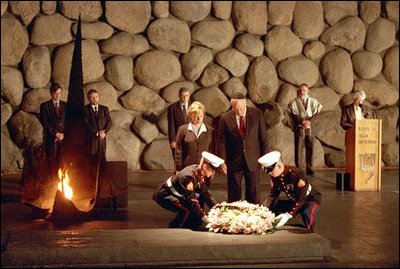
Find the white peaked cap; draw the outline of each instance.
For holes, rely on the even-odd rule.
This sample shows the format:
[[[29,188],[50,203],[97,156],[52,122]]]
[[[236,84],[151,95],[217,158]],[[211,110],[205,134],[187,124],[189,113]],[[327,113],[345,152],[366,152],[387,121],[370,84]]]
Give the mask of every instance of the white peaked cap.
[[[202,154],[202,156],[206,162],[210,164],[214,167],[217,168],[222,164],[224,163],[224,160],[215,155],[210,153],[206,151],[203,151]]]
[[[279,151],[273,151],[266,154],[258,159],[258,162],[265,167],[268,167],[276,163],[280,160],[281,154]]]

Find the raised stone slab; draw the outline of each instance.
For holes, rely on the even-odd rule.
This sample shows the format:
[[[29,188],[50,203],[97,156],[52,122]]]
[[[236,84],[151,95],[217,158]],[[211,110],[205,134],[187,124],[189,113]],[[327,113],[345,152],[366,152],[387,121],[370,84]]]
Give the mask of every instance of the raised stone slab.
[[[88,231],[42,231],[2,232],[2,251],[1,255],[2,267],[64,267],[95,267],[100,265],[108,267],[133,266],[225,265],[317,261],[322,261],[331,256],[330,242],[317,234],[309,232],[302,228],[285,226],[284,229],[279,230],[274,233],[265,235],[242,235],[224,234],[184,229],[131,229]]]

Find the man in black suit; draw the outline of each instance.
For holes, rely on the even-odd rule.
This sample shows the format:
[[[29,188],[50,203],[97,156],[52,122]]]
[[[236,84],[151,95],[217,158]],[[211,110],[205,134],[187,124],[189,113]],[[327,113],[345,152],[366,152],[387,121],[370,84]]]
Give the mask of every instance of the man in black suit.
[[[245,96],[241,93],[236,93],[232,95],[231,102],[232,110],[222,114],[219,122],[217,151],[221,158],[227,161],[222,166],[223,172],[228,176],[228,202],[232,202],[241,200],[241,194],[242,190],[241,186],[242,178],[244,175],[246,188],[245,193],[245,200],[255,204],[259,203],[259,185],[260,171],[258,165],[258,158],[266,153],[267,148],[266,139],[266,127],[263,115],[259,110],[255,108],[247,107]]]
[[[87,94],[89,102],[84,108],[84,121],[88,131],[87,134],[88,142],[90,146],[90,161],[93,168],[92,171],[96,171],[97,164],[99,164],[101,171],[105,171],[106,163],[106,136],[111,127],[111,119],[108,107],[99,104],[99,95],[96,89],[90,89]]]
[[[168,133],[170,145],[172,152],[173,158],[175,158],[176,138],[177,131],[180,126],[188,123],[188,117],[187,112],[189,104],[190,94],[189,90],[183,87],[179,91],[179,100],[168,107],[167,117],[168,119]]]
[[[50,89],[51,100],[44,102],[40,105],[40,119],[43,126],[44,132],[44,143],[45,155],[48,165],[48,171],[51,176],[57,176],[57,172],[59,168],[62,168],[62,145],[64,138],[64,133],[66,113],[66,102],[60,100],[62,95],[62,90],[61,86],[56,83],[53,83]]]

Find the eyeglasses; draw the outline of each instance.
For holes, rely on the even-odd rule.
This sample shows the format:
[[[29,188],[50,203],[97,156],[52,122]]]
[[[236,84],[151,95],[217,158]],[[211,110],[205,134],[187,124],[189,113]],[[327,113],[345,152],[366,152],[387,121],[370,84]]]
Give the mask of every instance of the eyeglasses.
[[[267,173],[268,174],[273,171],[277,163],[275,163],[267,167],[264,167],[264,173]]]

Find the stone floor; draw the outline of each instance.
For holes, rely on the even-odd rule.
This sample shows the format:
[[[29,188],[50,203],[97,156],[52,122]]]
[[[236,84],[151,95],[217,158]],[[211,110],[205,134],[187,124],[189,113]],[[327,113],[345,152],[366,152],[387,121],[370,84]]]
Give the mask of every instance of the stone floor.
[[[317,220],[316,237],[328,240],[330,244],[330,257],[324,261],[294,260],[253,260],[250,254],[235,262],[230,261],[214,263],[210,262],[204,263],[194,261],[190,263],[171,264],[165,263],[164,266],[195,267],[203,267],[207,266],[218,267],[292,267],[314,268],[355,267],[375,267],[394,268],[399,267],[399,169],[382,170],[382,190],[378,192],[356,192],[336,190],[336,170],[318,170],[311,179],[313,186],[321,191],[323,195],[322,203]],[[44,220],[31,220],[30,209],[18,202],[18,191],[19,175],[2,175],[1,182],[2,202],[1,207],[2,253],[2,267],[13,267],[13,264],[3,265],[3,258],[7,250],[7,241],[11,238],[22,237],[20,242],[28,241],[29,235],[33,238],[41,233],[54,236],[77,231],[88,234],[99,231],[124,238],[120,233],[122,229],[138,230],[134,233],[146,233],[144,229],[150,229],[149,233],[156,233],[166,228],[174,214],[163,209],[151,200],[152,193],[162,180],[170,176],[172,172],[129,172],[128,177],[129,186],[128,199],[128,207],[115,213],[83,221],[59,222]],[[218,201],[226,200],[226,178],[222,175],[216,175],[210,190]],[[84,267],[125,267],[144,266],[138,263],[109,264],[106,260],[96,256],[96,251],[93,251],[92,257],[99,263],[88,262]],[[275,235],[283,235],[286,244],[292,235],[287,232],[301,224],[300,218],[296,217],[288,222],[285,228]],[[263,175],[261,197],[265,198],[268,189],[267,182],[267,176]],[[119,247],[124,250],[124,240],[121,240]],[[159,266],[160,264],[147,264],[146,267]],[[155,257],[161,256],[160,252],[154,252]],[[66,259],[64,266],[71,266]],[[170,231],[165,229],[165,234]]]

